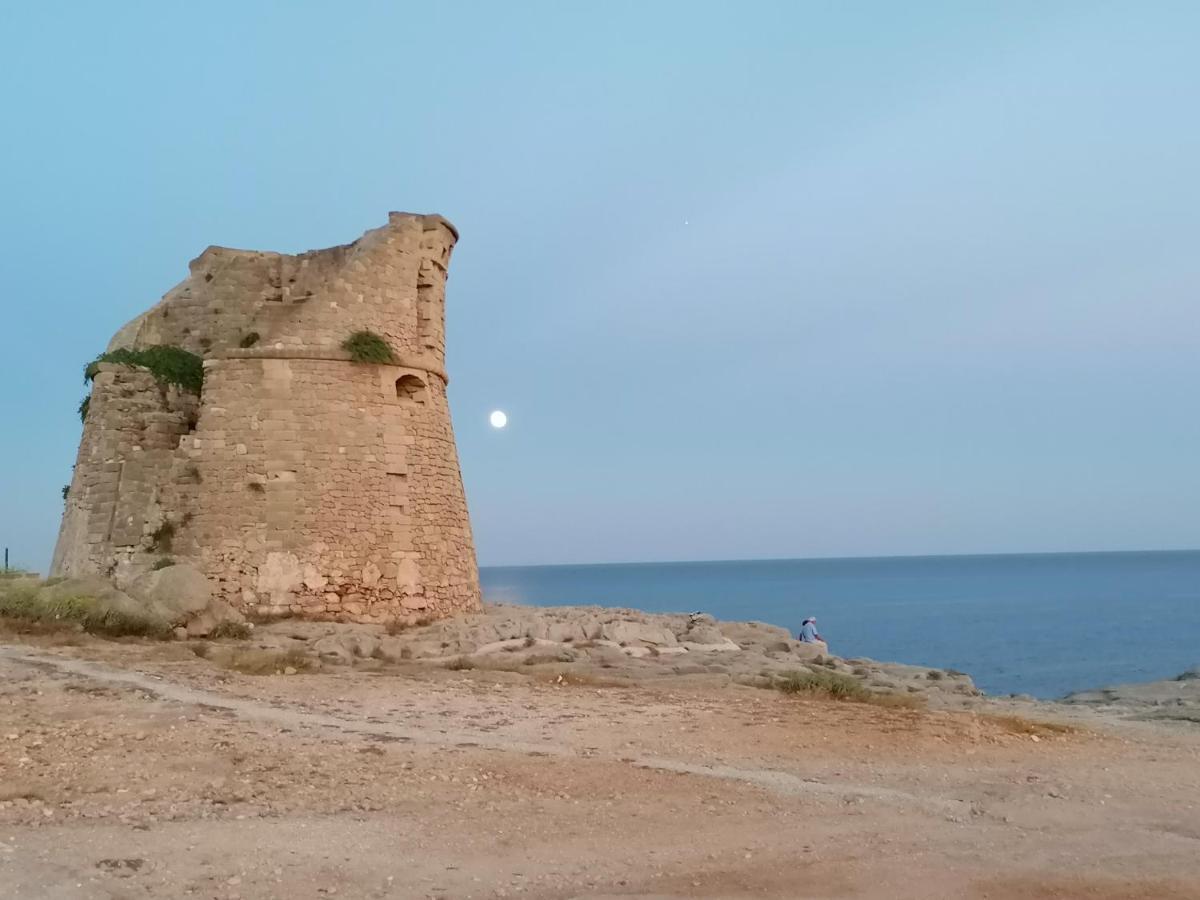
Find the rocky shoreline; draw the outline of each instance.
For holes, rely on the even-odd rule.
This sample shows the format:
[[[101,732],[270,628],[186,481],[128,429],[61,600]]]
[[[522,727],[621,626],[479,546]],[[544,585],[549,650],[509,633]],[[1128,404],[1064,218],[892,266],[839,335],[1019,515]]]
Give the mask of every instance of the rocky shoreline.
[[[774,687],[782,680],[805,676],[848,680],[875,694],[916,698],[940,706],[958,706],[981,695],[967,674],[958,672],[857,658],[845,659],[833,654],[825,643],[800,643],[784,628],[761,622],[724,622],[706,614],[652,614],[630,609],[591,607],[529,607],[495,603],[480,613],[408,626],[378,626],[288,619],[256,625],[247,644],[259,652],[278,655],[281,660],[308,660],[324,670],[345,667],[374,669],[389,665],[436,665],[459,670],[480,669],[583,681],[644,683],[668,679]],[[229,641],[205,651],[215,661],[239,651]]]
[[[1200,665],[1190,669],[1173,678],[1149,682],[1123,684],[1071,693],[1056,703],[1068,706],[1086,708],[1105,717],[1133,721],[1190,723],[1200,725]]]
[[[589,606],[532,607],[513,604],[486,604],[482,612],[429,621],[412,617],[383,624],[362,624],[295,618],[248,622],[211,595],[201,575],[180,564],[151,573],[122,593],[103,579],[8,580],[8,588],[24,586],[36,603],[56,605],[82,595],[101,616],[148,617],[156,627],[141,633],[167,635],[189,643],[196,654],[222,666],[263,674],[293,674],[406,666],[475,669],[595,683],[653,683],[667,680],[780,688],[806,678],[809,684],[853,690],[858,696],[947,709],[997,705],[1024,714],[1049,714],[1071,719],[1200,724],[1200,666],[1167,680],[1082,690],[1056,700],[984,695],[965,672],[836,655],[824,642],[803,643],[782,627],[758,621],[721,621],[706,613],[654,614],[628,608]]]
[[[652,614],[633,609],[590,606],[535,607],[489,603],[482,613],[411,625],[379,626],[288,619],[256,625],[245,645],[283,659],[310,661],[310,670],[375,669],[390,665],[440,666],[460,670],[509,671],[535,677],[611,683],[651,683],[671,680],[712,685],[735,684],[772,688],[799,675],[852,680],[876,697],[909,699],[913,704],[943,709],[976,709],[988,704],[1011,708],[1023,714],[1118,721],[1200,724],[1200,667],[1172,679],[1078,692],[1057,700],[989,696],[980,691],[967,673],[931,667],[839,656],[824,643],[802,643],[783,627],[756,621],[720,621],[707,614]],[[207,650],[214,662],[237,651],[229,641]]]

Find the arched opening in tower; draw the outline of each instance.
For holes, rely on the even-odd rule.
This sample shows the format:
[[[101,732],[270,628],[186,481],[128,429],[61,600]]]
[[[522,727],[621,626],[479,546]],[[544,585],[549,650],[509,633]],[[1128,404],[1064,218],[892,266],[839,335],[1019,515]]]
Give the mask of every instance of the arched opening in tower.
[[[425,383],[415,375],[407,374],[397,379],[395,383],[397,400],[408,403],[425,403]]]

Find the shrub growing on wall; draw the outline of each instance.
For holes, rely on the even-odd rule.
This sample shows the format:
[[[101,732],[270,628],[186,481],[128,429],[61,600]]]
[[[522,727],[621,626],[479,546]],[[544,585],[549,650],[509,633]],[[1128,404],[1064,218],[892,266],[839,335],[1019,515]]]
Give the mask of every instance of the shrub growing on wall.
[[[351,356],[354,361],[364,363],[387,364],[394,364],[396,359],[391,347],[384,338],[374,332],[363,330],[352,334],[341,345]]]
[[[203,361],[201,357],[175,346],[159,345],[137,350],[123,348],[101,354],[84,368],[85,382],[89,382],[94,378],[100,363],[112,363],[148,369],[161,384],[175,385],[196,394],[201,392],[203,381]]]
[[[168,552],[172,549],[172,545],[176,530],[174,523],[165,520],[151,535],[152,541],[151,545],[153,549]]]

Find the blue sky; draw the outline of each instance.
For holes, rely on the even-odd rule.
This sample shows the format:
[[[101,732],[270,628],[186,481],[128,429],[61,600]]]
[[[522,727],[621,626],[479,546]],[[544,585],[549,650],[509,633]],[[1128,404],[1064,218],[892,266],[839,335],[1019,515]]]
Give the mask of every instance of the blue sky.
[[[450,397],[482,564],[1200,547],[1200,251],[1200,5],[1194,3],[948,2],[298,3],[36,3],[0,8],[0,226],[3,315],[0,540],[22,564],[47,564],[79,435],[80,366],[102,349],[113,331],[185,276],[187,262],[210,243],[293,252],[349,241],[396,209],[444,213],[461,229],[448,298]],[[511,416],[504,432],[486,425],[494,407]]]

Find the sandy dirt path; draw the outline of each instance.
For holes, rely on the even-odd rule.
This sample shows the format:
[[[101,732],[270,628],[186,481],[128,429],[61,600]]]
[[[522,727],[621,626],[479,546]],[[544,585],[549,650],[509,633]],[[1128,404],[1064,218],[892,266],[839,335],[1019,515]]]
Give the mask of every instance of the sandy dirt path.
[[[221,670],[174,645],[91,643],[70,648],[35,645],[0,645],[0,897],[536,897],[1200,897],[1200,741],[1184,732],[1143,729],[1109,733],[1033,728],[973,713],[929,712],[806,700],[748,688],[638,688],[542,683],[504,673],[430,671],[253,677]]]

